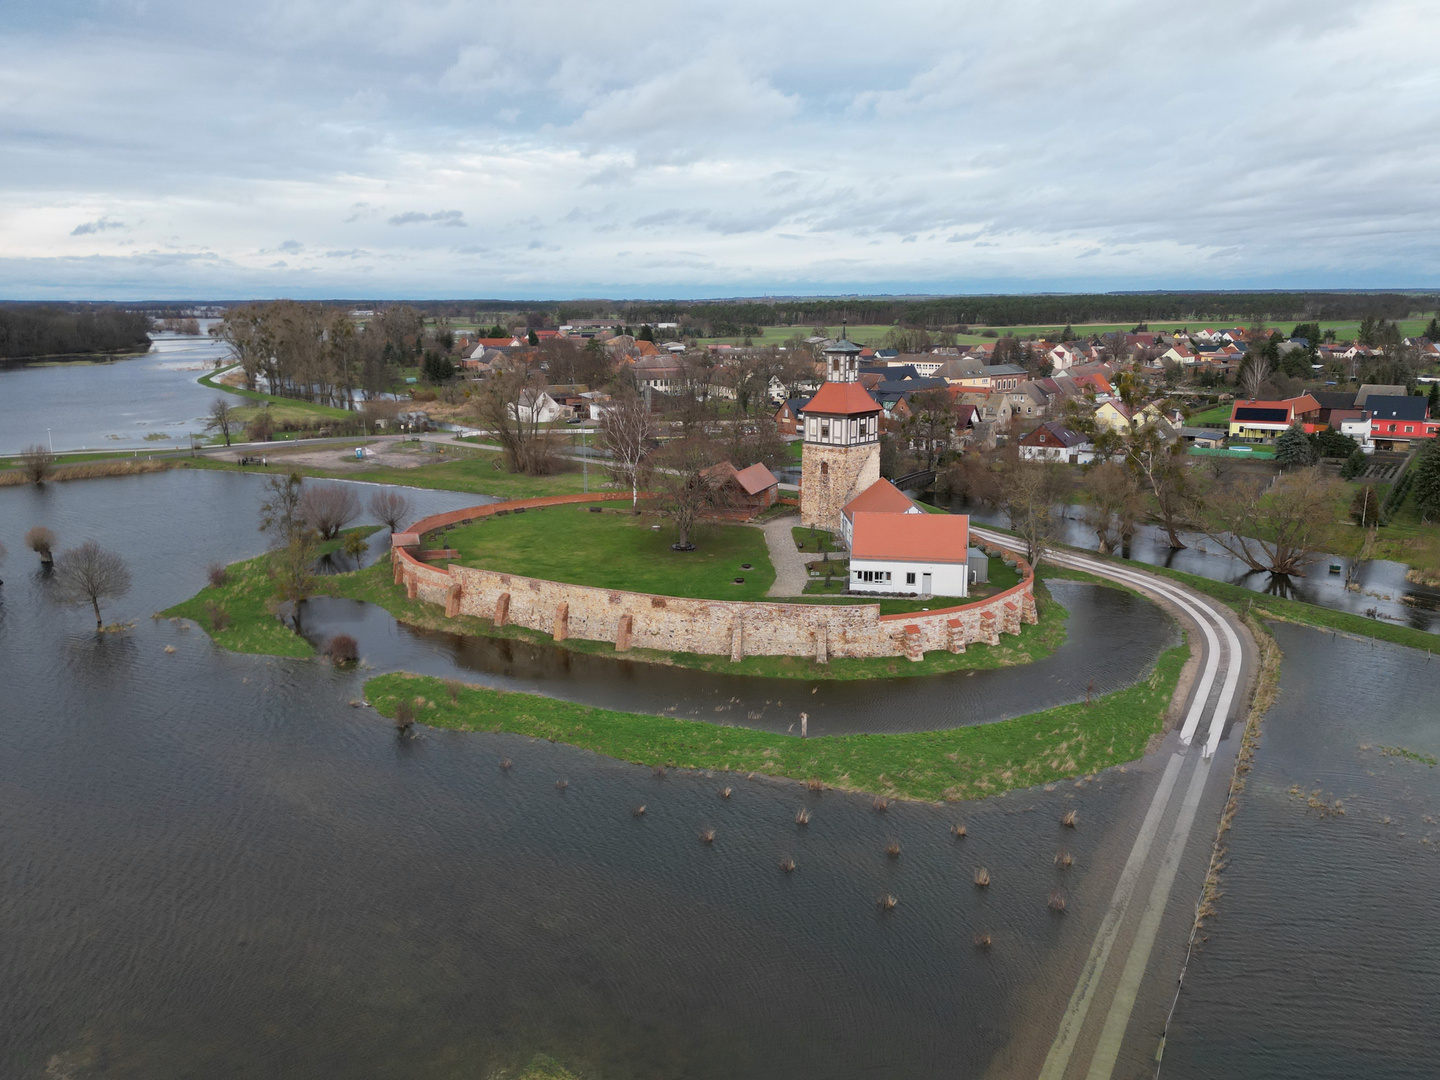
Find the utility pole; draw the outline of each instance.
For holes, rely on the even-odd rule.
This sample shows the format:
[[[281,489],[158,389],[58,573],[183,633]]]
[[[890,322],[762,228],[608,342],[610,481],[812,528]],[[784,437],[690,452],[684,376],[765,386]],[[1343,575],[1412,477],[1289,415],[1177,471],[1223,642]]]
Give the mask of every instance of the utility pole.
[[[587,431],[582,423],[581,429],[582,447],[582,460],[583,492],[588,494],[588,446],[586,440]]]

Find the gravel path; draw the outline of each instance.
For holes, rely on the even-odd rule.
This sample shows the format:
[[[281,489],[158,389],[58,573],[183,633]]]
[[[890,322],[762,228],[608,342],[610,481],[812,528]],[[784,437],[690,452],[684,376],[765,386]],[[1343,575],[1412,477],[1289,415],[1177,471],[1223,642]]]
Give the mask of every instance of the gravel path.
[[[772,564],[776,573],[775,582],[766,594],[772,597],[801,596],[808,579],[806,563],[795,545],[791,529],[800,523],[798,514],[788,514],[782,517],[771,519],[760,526],[765,535]]]

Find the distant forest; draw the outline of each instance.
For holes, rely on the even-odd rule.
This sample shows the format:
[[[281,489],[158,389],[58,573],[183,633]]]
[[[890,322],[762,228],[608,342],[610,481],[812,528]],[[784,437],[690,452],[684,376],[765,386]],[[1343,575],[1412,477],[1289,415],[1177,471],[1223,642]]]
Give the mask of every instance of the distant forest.
[[[59,356],[141,352],[148,350],[150,343],[148,336],[149,320],[145,315],[106,306],[35,305],[31,306],[0,306],[0,359],[12,360]]]
[[[1440,296],[1425,293],[1299,292],[1167,292],[1145,293],[957,296],[933,298],[868,298],[689,301],[447,301],[412,303],[428,315],[467,317],[475,310],[526,312],[531,325],[613,316],[624,325],[673,321],[702,336],[735,336],[745,327],[787,325],[802,329],[847,321],[853,325],[894,325],[929,328],[951,328],[973,325],[996,327],[1093,323],[1140,323],[1184,325],[1188,322],[1232,321],[1244,325],[1261,316],[1272,322],[1363,319],[1367,316],[1395,320],[1440,308]]]

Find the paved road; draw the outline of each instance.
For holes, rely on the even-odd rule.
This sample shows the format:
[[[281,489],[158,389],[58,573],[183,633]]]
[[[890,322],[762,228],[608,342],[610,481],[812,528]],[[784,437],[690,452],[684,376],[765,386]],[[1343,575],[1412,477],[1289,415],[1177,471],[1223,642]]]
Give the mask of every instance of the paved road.
[[[1169,603],[1192,626],[1191,641],[1201,647],[1200,666],[1176,740],[1149,804],[1039,1074],[1041,1080],[1111,1080],[1124,1049],[1127,1062],[1153,1055],[1158,1032],[1132,1029],[1131,1020],[1167,908],[1175,918],[1190,908],[1191,896],[1172,897],[1174,883],[1188,844],[1204,844],[1204,850],[1191,849],[1192,858],[1208,857],[1209,828],[1192,837],[1200,804],[1208,784],[1227,784],[1227,769],[1211,769],[1211,760],[1230,722],[1242,709],[1241,681],[1246,669],[1249,638],[1236,628],[1234,613],[1175,581],[1076,553],[1063,551],[1046,556],[1054,563],[1114,580]],[[979,527],[972,530],[981,540],[1014,548],[1015,539]],[[1168,972],[1160,984],[1173,988],[1176,972]]]

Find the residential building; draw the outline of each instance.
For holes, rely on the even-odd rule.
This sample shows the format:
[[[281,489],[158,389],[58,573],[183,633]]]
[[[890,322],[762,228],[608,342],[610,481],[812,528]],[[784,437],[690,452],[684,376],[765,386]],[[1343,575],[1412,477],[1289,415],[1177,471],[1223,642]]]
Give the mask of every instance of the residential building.
[[[905,593],[959,597],[968,596],[969,580],[968,515],[890,513],[858,511],[853,516],[849,588],[851,592],[876,593]]]
[[[855,513],[924,514],[924,510],[889,481],[882,478],[844,506],[841,521],[841,536],[846,548],[852,547]]]
[[[1237,400],[1233,403],[1229,429],[1229,438],[1252,442],[1271,441],[1297,422],[1305,426],[1318,426],[1321,406],[1312,395],[1305,394],[1296,398],[1279,400]]]
[[[1094,448],[1087,436],[1069,427],[1057,419],[1042,424],[1021,438],[1018,445],[1019,456],[1024,460],[1052,462],[1083,465],[1094,461]]]
[[[1414,441],[1434,438],[1440,430],[1440,420],[1431,420],[1428,415],[1427,398],[1415,396],[1383,396],[1369,395],[1364,406],[1370,415],[1370,433],[1377,449],[1407,451]]]

